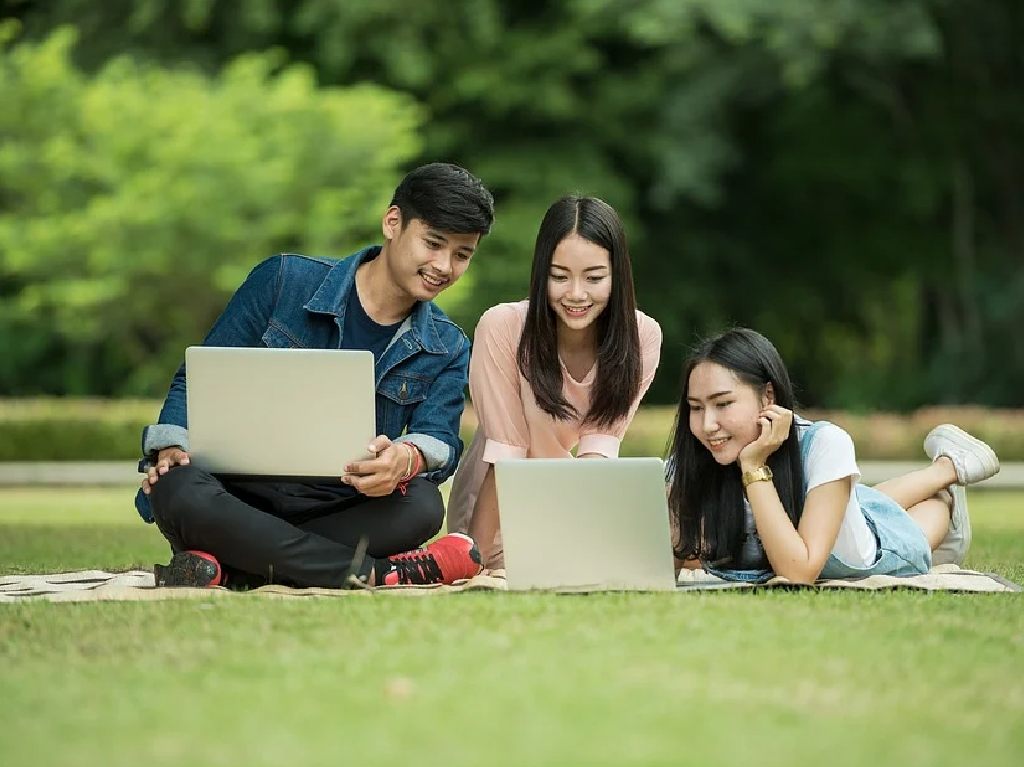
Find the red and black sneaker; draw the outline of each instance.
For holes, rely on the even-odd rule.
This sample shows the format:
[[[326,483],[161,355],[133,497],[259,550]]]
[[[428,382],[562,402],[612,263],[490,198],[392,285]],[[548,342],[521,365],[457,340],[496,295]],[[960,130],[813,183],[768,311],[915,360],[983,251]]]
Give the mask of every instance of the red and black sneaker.
[[[207,552],[194,551],[175,552],[167,565],[154,565],[155,586],[188,587],[204,588],[224,585],[225,579],[221,566],[217,559]]]
[[[408,585],[451,584],[458,580],[471,578],[481,571],[481,556],[474,542],[469,536],[457,533],[447,535],[422,548],[391,556],[384,560],[392,566],[380,580],[381,585]]]

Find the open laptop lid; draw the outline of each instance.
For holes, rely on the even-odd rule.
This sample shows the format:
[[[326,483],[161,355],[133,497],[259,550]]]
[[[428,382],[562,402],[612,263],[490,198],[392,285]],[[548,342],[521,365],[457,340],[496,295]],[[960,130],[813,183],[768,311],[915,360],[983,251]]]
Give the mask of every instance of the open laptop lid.
[[[624,458],[620,459],[530,459],[497,462],[495,466],[507,582],[510,589],[602,590],[667,590],[675,587],[674,561],[671,548],[663,462],[656,458]]]
[[[375,436],[374,356],[369,351],[351,350],[236,348],[195,346],[186,349],[187,417],[192,464],[211,472],[241,478],[277,478],[338,481],[347,463],[367,457],[366,447]]]

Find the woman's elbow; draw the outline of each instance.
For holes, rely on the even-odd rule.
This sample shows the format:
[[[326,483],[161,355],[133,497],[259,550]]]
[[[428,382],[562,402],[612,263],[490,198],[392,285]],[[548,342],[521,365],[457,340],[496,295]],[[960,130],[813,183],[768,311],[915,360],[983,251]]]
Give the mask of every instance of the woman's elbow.
[[[815,564],[803,563],[793,563],[783,568],[776,568],[775,572],[777,576],[781,576],[791,583],[803,585],[814,585],[824,567]]]

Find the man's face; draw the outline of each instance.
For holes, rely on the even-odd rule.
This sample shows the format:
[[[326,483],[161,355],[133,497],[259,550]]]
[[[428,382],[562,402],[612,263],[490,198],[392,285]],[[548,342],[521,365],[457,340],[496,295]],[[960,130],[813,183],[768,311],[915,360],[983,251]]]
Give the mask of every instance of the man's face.
[[[403,220],[398,207],[391,207],[385,214],[383,221],[383,234],[388,243],[387,247],[389,272],[396,285],[411,298],[417,301],[431,301],[458,280],[468,267],[480,239],[479,233],[460,234],[436,230],[420,219]]]

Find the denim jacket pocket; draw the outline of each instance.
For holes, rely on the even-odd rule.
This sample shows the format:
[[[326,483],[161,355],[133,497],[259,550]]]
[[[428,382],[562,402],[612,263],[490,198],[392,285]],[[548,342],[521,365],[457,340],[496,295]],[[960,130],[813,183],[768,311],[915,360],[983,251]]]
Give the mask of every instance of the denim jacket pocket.
[[[299,341],[282,326],[272,320],[264,333],[261,340],[264,345],[269,348],[305,348],[305,345]]]
[[[393,439],[399,436],[404,426],[408,421],[411,410],[427,398],[428,383],[420,378],[401,375],[387,374],[377,387],[378,399],[377,397],[378,411],[377,416],[378,430]]]

